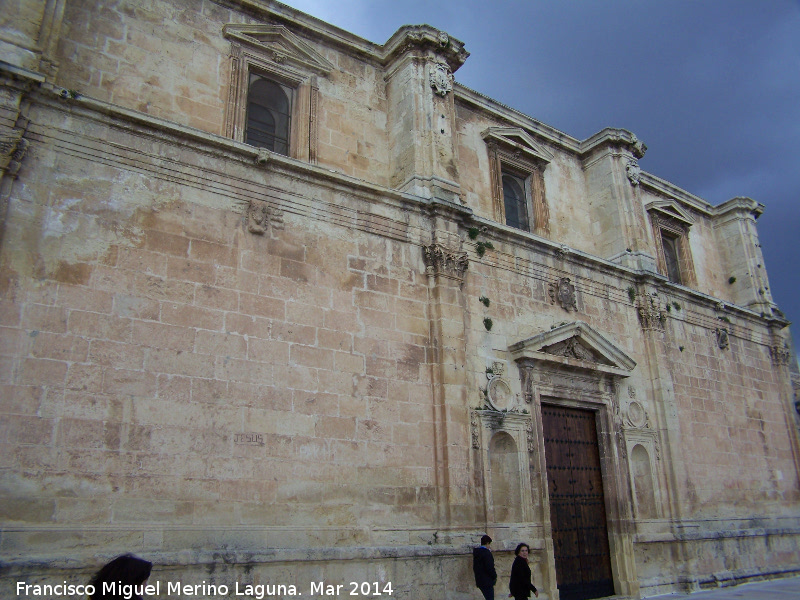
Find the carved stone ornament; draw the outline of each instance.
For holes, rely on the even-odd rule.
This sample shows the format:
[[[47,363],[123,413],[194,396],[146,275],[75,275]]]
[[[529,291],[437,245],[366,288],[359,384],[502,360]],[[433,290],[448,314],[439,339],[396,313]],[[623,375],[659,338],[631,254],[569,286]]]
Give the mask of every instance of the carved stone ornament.
[[[716,335],[718,347],[723,350],[729,348],[729,338],[728,331],[723,328],[716,328]]]
[[[626,174],[628,178],[633,186],[638,186],[640,182],[641,169],[636,159],[629,159],[626,165]]]
[[[265,233],[270,226],[276,229],[283,229],[283,212],[277,209],[270,207],[266,202],[255,200],[251,200],[247,212],[247,227],[249,232],[261,235]]]
[[[770,356],[773,363],[778,366],[788,366],[791,361],[791,352],[786,345],[774,345],[769,347]]]
[[[635,399],[636,397],[636,390],[633,386],[629,385],[627,388],[628,394],[630,398]]]
[[[534,434],[533,423],[531,419],[526,420],[526,428],[527,446],[528,452],[534,452],[536,447],[535,443]]]
[[[453,251],[446,248],[439,244],[434,243],[429,246],[423,247],[423,259],[426,266],[426,274],[433,276],[442,276],[452,278],[461,281],[467,268],[469,263],[466,252]]]
[[[29,146],[28,140],[22,137],[23,131],[19,129],[15,129],[10,134],[3,134],[0,138],[0,172],[5,172],[13,178],[16,176],[21,167],[23,159]]]
[[[598,362],[597,357],[587,348],[580,343],[575,336],[570,339],[542,348],[543,351],[549,354],[591,362]]]
[[[265,165],[269,162],[270,152],[265,148],[257,148],[257,155],[255,159],[256,164],[261,165]]]
[[[480,421],[477,412],[472,411],[471,416],[471,441],[473,449],[480,449]]]
[[[644,330],[663,330],[666,319],[666,315],[658,304],[657,295],[654,293],[641,296],[637,307],[637,311],[641,325]]]
[[[549,283],[549,295],[553,303],[558,303],[566,310],[577,310],[575,288],[571,283],[569,277],[562,277],[556,282]]]
[[[625,413],[625,424],[629,427],[642,429],[643,428],[650,428],[649,416],[643,405],[637,401],[632,401],[629,404]]]
[[[647,146],[642,142],[638,138],[635,134],[631,134],[631,150],[634,155],[637,159],[643,158],[647,150]]]
[[[436,94],[444,98],[448,92],[452,91],[452,76],[449,68],[446,64],[438,63],[432,63],[429,77],[431,86]]]
[[[571,251],[570,247],[565,244],[561,244],[560,247],[555,250],[555,254],[557,258],[562,259],[569,255]]]
[[[520,368],[522,392],[523,392],[523,397],[526,404],[531,404],[533,399],[532,386],[532,367],[528,366],[521,366]]]

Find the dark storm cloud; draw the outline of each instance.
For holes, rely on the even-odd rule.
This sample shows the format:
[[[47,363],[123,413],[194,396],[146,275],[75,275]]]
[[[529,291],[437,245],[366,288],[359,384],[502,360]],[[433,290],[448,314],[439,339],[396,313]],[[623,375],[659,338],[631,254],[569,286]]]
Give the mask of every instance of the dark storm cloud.
[[[642,168],[716,205],[735,196],[749,196],[767,206],[759,222],[759,232],[774,299],[791,320],[800,321],[800,286],[798,240],[800,233],[800,166],[796,150],[800,136],[800,3],[796,0],[749,1],[645,0],[568,1],[560,0],[489,2],[484,1],[402,2],[296,0],[292,6],[375,42],[383,44],[400,25],[428,23],[462,40],[472,55],[456,74],[457,81],[581,140],[608,126],[630,129],[650,147],[641,163]]]

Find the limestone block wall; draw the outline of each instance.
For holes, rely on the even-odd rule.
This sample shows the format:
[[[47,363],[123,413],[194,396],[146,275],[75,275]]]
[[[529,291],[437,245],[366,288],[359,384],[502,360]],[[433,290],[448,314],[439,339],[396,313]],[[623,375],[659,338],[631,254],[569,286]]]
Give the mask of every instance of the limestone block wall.
[[[79,1],[66,3],[57,85],[32,71],[24,84],[4,74],[2,124],[24,148],[5,157],[0,195],[6,208],[0,259],[0,557],[9,576],[43,582],[55,576],[79,583],[107,558],[129,550],[155,560],[157,577],[190,583],[293,584],[306,594],[311,581],[393,583],[397,598],[473,598],[469,549],[484,531],[493,535],[502,579],[507,577],[513,547],[522,539],[531,545],[536,579],[550,598],[557,591],[541,403],[589,408],[596,416],[615,590],[629,596],[798,571],[799,447],[783,320],[771,304],[756,233],[757,202],[742,198],[717,208],[635,168],[643,148],[628,131],[604,130],[583,143],[451,82],[452,71],[466,58],[458,42],[429,27],[402,29],[384,46],[373,45],[278,4],[252,13],[208,1],[190,7],[167,1],[144,5],[123,0],[87,10]],[[322,67],[303,85],[316,90],[316,164],[310,150],[300,159],[265,154],[224,136],[232,63],[224,24],[287,24]],[[489,128],[519,128],[549,161],[543,178],[551,217],[548,235],[520,233],[495,221],[485,132]],[[657,250],[648,210],[688,221],[694,280],[677,286],[655,271]],[[563,331],[577,332],[568,345],[525,346]],[[747,270],[748,276],[730,285],[726,276]],[[385,83],[388,63],[398,79]],[[398,86],[412,81],[418,94]],[[7,577],[0,594],[11,595]]]
[[[55,101],[37,107],[30,126],[31,155],[11,203],[3,246],[3,556],[26,560],[135,551],[170,556],[191,547],[195,552],[252,551],[266,547],[425,545],[431,540],[437,500],[431,403],[428,286],[418,242],[419,228],[372,212],[373,190],[363,190],[356,199],[329,185],[310,187],[307,179],[275,166],[268,173],[228,152],[209,153],[177,139],[154,139],[151,132],[132,133],[113,121]],[[250,199],[270,203],[269,232],[260,235],[249,231],[245,211]]]
[[[67,2],[59,48],[60,69],[56,83],[66,89],[216,135],[225,135],[225,117],[231,93],[231,41],[223,35],[223,26],[230,24],[283,24],[277,16],[256,18],[243,11],[231,9],[210,1],[189,5],[179,2],[140,3],[122,0],[98,5],[76,2]],[[321,75],[316,80],[321,95],[317,116],[317,160],[321,164],[341,172],[378,183],[387,183],[388,159],[385,87],[381,65],[357,58],[339,48],[304,36],[301,28],[295,26],[291,32],[322,53],[335,67],[327,77]],[[347,34],[356,44],[373,52],[379,47]]]

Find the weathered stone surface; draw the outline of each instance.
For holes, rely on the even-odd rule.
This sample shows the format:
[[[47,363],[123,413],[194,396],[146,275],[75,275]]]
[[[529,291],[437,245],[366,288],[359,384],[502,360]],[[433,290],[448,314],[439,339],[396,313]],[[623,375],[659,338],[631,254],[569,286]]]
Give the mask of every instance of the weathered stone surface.
[[[552,598],[557,586],[541,404],[587,409],[596,415],[615,592],[629,597],[800,570],[800,420],[795,407],[798,385],[784,320],[772,302],[754,221],[764,208],[748,197],[715,206],[645,172],[644,145],[627,130],[606,129],[581,142],[461,86],[452,77],[468,55],[461,42],[429,26],[403,27],[384,45],[371,44],[278,4],[119,0],[91,7],[81,2],[20,2],[14,17],[0,17],[7,67],[0,67],[0,193],[4,218],[0,262],[0,550],[5,572],[0,595],[13,597],[12,580],[85,582],[100,562],[122,552],[137,552],[157,564],[152,580],[214,585],[283,584],[310,596],[310,583],[391,582],[396,598],[474,598],[469,549],[487,531],[494,537],[501,582],[507,578],[516,542],[531,544],[535,579]],[[295,92],[289,156],[244,144],[248,72],[271,76]],[[497,192],[504,167],[529,178],[531,234],[506,225]],[[680,279],[670,282],[669,259]]]

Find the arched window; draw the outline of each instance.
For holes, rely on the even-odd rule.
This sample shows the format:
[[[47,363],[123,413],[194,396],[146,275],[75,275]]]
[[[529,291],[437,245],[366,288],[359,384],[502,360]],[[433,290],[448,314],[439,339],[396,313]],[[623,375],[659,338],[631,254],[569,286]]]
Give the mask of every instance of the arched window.
[[[528,204],[525,183],[523,179],[507,173],[502,173],[502,179],[506,225],[525,231],[531,231],[529,220]]]
[[[292,100],[292,89],[255,74],[251,74],[249,83],[247,109],[247,122],[245,136],[245,143],[270,150],[283,155],[289,155],[289,139],[291,124]]]

